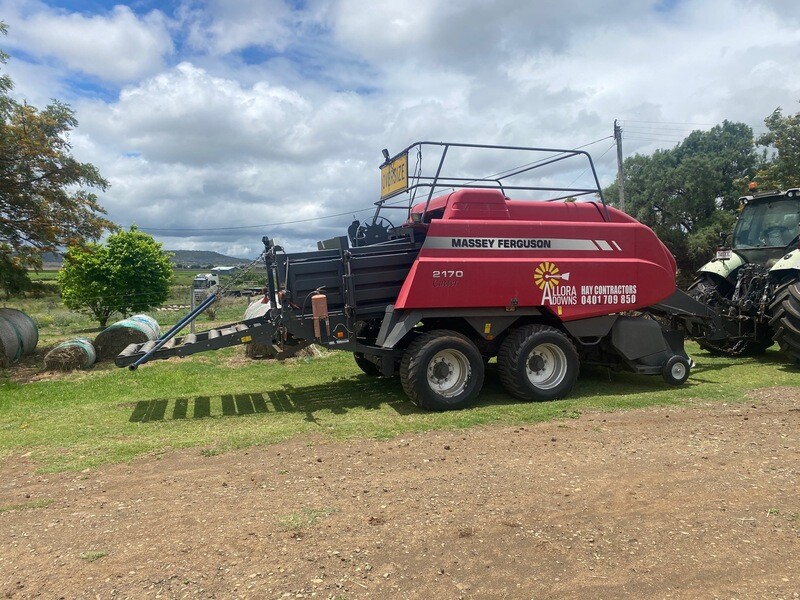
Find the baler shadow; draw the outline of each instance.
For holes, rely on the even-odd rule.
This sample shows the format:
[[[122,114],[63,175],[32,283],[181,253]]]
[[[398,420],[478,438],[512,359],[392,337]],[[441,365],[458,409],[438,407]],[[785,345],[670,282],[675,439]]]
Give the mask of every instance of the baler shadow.
[[[637,374],[625,371],[617,371],[595,366],[583,369],[570,396],[573,400],[596,395],[623,396],[634,394],[653,393],[660,393],[673,389],[678,389],[666,384],[660,375],[647,375]],[[702,379],[696,378],[694,368],[690,379],[680,386],[681,389],[690,388],[702,383]]]
[[[385,405],[402,415],[426,413],[407,400],[397,379],[370,378],[363,376],[343,378],[317,385],[301,386],[286,385],[278,390],[259,392],[143,400],[136,402],[128,421],[140,423],[180,420],[243,417],[259,414],[280,413],[302,413],[307,421],[317,423],[317,411],[328,411],[333,414],[344,414],[353,409],[377,410]],[[576,399],[604,394],[622,395],[663,392],[668,387],[659,376],[646,376],[621,372],[617,373],[591,366],[582,372],[569,398]],[[487,369],[484,386],[476,407],[512,405],[522,402],[506,393],[494,368]],[[681,387],[690,387],[702,383],[702,379],[691,379]]]
[[[128,421],[140,423],[157,421],[235,417],[243,417],[257,414],[280,413],[305,413],[307,421],[316,422],[315,412],[325,410],[335,414],[343,414],[352,409],[378,410],[382,405],[387,405],[402,415],[420,412],[405,396],[396,380],[376,379],[360,376],[309,386],[285,386],[279,390],[260,392],[146,400],[137,401]]]
[[[720,371],[731,368],[748,365],[789,365],[786,356],[776,351],[768,351],[762,354],[748,354],[733,356],[718,356],[706,351],[701,351],[692,354],[692,358],[696,361],[696,365],[692,370],[693,373],[699,373],[707,371]]]

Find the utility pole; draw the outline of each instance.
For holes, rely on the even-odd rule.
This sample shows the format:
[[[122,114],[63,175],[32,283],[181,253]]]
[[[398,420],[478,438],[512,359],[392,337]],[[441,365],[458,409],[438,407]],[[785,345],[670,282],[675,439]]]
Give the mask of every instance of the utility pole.
[[[622,153],[622,129],[617,120],[615,118],[614,125],[614,137],[617,149],[618,171],[617,179],[618,181],[619,199],[620,209],[625,212],[624,187],[623,162]]]

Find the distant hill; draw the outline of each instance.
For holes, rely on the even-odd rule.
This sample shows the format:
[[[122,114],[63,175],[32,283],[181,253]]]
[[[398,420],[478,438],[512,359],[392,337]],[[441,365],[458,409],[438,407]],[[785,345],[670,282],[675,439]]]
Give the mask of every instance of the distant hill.
[[[42,253],[42,257],[43,268],[48,269],[59,269],[63,261],[63,255],[49,252]]]
[[[189,267],[196,266],[202,267],[213,266],[232,266],[249,264],[251,260],[240,258],[227,256],[217,252],[209,251],[185,250],[167,250],[166,252],[173,254],[170,260],[175,265],[184,265]]]
[[[192,269],[194,265],[198,268],[205,268],[209,266],[233,266],[250,264],[251,260],[227,256],[217,252],[209,251],[183,250],[168,250],[165,252],[172,253],[171,261],[173,265],[184,265]],[[42,254],[42,260],[46,268],[59,268],[63,262],[63,256],[59,254],[47,253]]]

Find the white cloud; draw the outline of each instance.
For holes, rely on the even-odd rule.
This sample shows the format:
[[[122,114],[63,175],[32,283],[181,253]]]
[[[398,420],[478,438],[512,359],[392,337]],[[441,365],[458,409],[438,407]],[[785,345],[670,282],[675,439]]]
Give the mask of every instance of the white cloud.
[[[163,57],[172,52],[173,47],[166,19],[160,11],[153,11],[143,17],[138,16],[127,6],[117,5],[107,14],[88,15],[58,11],[38,2],[20,0],[4,2],[3,9],[10,29],[9,40],[14,47],[22,49],[33,55],[57,61],[71,69],[114,82],[132,80],[155,72],[163,66]]]
[[[216,76],[189,63],[182,63],[173,69],[121,91],[118,102],[110,105],[94,102],[85,106],[88,116],[83,121],[83,130],[105,145],[114,146],[119,154],[140,154],[149,161],[198,165],[216,164],[222,166],[259,161],[305,164],[332,157],[347,150],[380,124],[380,119],[369,114],[373,108],[359,95],[349,92],[327,92],[310,97],[283,86],[261,80],[248,87],[232,79]]]
[[[215,54],[225,54],[253,46],[266,47],[283,50],[291,43],[295,34],[294,28],[298,23],[297,14],[282,0],[262,0],[258,2],[231,2],[224,0],[210,0],[202,6],[183,7],[182,17],[189,29],[189,41],[195,48]]]
[[[183,4],[176,14],[138,14],[123,6],[96,15],[60,11],[26,0],[5,0],[11,32],[8,41],[25,56],[55,56],[67,67],[124,84],[115,99],[88,98],[52,69],[55,63],[11,65],[20,91],[31,90],[34,98],[68,95],[82,124],[74,139],[76,156],[96,164],[113,185],[102,201],[115,221],[159,229],[227,227],[281,223],[345,212],[334,219],[231,231],[155,232],[169,246],[258,253],[262,234],[276,237],[291,250],[313,247],[315,240],[343,233],[354,211],[370,206],[376,196],[381,147],[395,152],[417,139],[569,147],[610,136],[614,118],[626,119],[626,153],[676,144],[695,123],[713,124],[729,118],[757,125],[778,105],[793,114],[800,94],[800,4],[786,0],[707,0],[670,2],[661,0],[564,0],[556,4],[513,0],[409,0],[405,3],[310,0],[297,9],[295,2],[272,0],[247,4],[213,0]],[[589,148],[598,160],[603,185],[612,182],[615,168],[610,139]],[[475,175],[486,175],[495,165],[478,161]]]

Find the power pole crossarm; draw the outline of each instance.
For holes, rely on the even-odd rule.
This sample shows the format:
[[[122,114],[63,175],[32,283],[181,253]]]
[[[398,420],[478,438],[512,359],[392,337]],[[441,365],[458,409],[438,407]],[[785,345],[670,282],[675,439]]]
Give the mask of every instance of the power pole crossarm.
[[[617,149],[618,173],[617,177],[619,194],[619,203],[621,211],[625,211],[624,188],[623,162],[622,153],[622,129],[618,122],[615,118],[614,125],[614,137]]]

